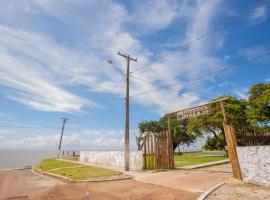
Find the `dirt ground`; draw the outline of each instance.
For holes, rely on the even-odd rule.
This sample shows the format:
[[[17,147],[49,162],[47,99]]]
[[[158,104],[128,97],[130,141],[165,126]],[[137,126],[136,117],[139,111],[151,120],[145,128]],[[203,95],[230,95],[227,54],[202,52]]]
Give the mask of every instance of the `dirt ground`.
[[[12,170],[10,171],[0,171],[0,200],[7,200],[59,200],[63,199],[67,200],[71,199],[78,200],[88,199],[95,200],[128,200],[126,199],[135,200],[192,200],[197,198],[201,193],[195,193],[178,190],[152,184],[139,182],[133,179],[118,181],[83,183],[65,183],[45,177],[41,177],[35,174],[33,174],[31,170]]]
[[[207,199],[208,200],[270,200],[270,187],[264,187],[256,185],[250,184],[236,183],[238,182],[230,181],[232,182],[227,183],[212,193]]]
[[[231,164],[223,164],[219,165],[190,170],[171,170],[157,173],[145,172],[131,172],[127,173],[135,177],[134,179],[140,182],[153,184],[157,184],[162,186],[178,190],[181,190],[193,193],[202,193],[213,187],[219,183],[225,181],[229,180],[232,176]]]

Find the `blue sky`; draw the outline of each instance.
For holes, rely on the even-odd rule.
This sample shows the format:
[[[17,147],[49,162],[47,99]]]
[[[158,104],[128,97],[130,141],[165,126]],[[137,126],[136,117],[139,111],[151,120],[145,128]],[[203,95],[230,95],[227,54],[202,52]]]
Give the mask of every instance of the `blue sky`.
[[[118,50],[137,58],[139,62],[130,64],[132,73],[130,93],[134,95],[154,90],[131,98],[131,147],[135,148],[134,139],[139,121],[150,119],[158,119],[164,113],[206,102],[210,99],[223,94],[246,98],[248,88],[254,83],[270,81],[269,55],[270,38],[269,1],[258,4],[259,1],[205,0],[201,1],[177,0],[112,1],[62,0],[0,0],[0,149],[21,148],[28,149],[37,148],[52,149],[57,147],[61,125],[61,117],[69,117],[63,142],[64,148],[75,149],[121,149],[123,145],[124,109],[124,81],[122,76],[107,60],[112,60],[120,69],[125,70],[125,60],[116,54]],[[139,80],[135,77],[160,85],[166,85],[170,89],[163,89]]]

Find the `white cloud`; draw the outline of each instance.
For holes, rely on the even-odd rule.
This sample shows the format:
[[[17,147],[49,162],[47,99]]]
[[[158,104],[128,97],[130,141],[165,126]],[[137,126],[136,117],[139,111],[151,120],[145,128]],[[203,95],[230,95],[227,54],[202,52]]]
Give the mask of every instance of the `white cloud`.
[[[43,65],[42,61],[51,57],[40,57],[47,41],[43,41],[43,38],[39,38],[34,34],[30,34],[23,31],[19,31],[0,26],[0,32],[1,36],[0,41],[0,54],[2,59],[0,61],[0,84],[14,89],[15,90],[6,96],[11,99],[30,106],[37,110],[50,111],[75,112],[79,112],[83,106],[94,103],[88,100],[86,100],[67,91],[59,86],[58,85],[53,78],[53,74]],[[40,41],[42,42],[35,42]]]
[[[135,2],[134,8],[129,19],[131,23],[136,25],[142,28],[147,31],[157,30],[166,28],[167,27],[176,19],[180,17],[188,14],[188,12],[183,12],[188,10],[187,2],[186,1],[180,2],[172,0],[148,0],[143,3],[139,2]]]
[[[132,63],[132,69],[149,62],[149,68],[136,74],[142,78],[152,82],[169,85],[180,93],[163,90],[134,98],[136,101],[160,113],[171,111],[180,107],[186,107],[203,99],[182,93],[191,90],[195,96],[201,92],[201,83],[205,80],[212,80],[219,69],[218,66],[219,60],[211,56],[211,44],[207,37],[186,49],[177,51],[162,51],[156,55],[157,59],[153,60],[152,55],[156,52],[152,52],[136,38],[124,27],[129,23],[136,23],[135,15],[144,12],[139,20],[144,29],[162,29],[168,26],[177,18],[182,17],[187,23],[185,40],[179,37],[178,41],[185,43],[195,38],[199,35],[209,30],[210,24],[217,13],[221,1],[198,1],[193,5],[185,1],[179,6],[177,2],[165,1],[158,1],[155,5],[151,0],[147,4],[151,11],[145,12],[143,6],[130,17],[125,7],[114,2],[108,1],[101,3],[97,1],[89,2],[79,1],[75,3],[71,1],[29,1],[22,3],[23,1],[9,2],[7,6],[8,16],[0,15],[0,23],[3,19],[5,25],[1,26],[0,52],[5,59],[1,62],[1,84],[15,89],[15,93],[9,94],[9,98],[31,106],[36,109],[48,111],[80,111],[83,107],[94,103],[67,91],[66,86],[75,87],[82,86],[92,92],[109,92],[123,97],[123,88],[112,88],[115,80],[120,80],[122,76],[106,63],[106,59],[113,59],[119,67],[125,66],[125,61],[115,54],[118,49],[138,57],[139,64]],[[46,24],[43,25],[41,30],[35,28],[36,24],[28,24],[29,19],[34,19],[36,15],[49,17],[64,26],[76,39],[60,40],[54,32],[50,33],[46,32]],[[133,94],[158,88],[139,81],[132,81],[131,90]],[[199,79],[196,84],[189,85],[180,79]],[[143,21],[147,22],[148,26],[143,25]],[[19,4],[23,9],[17,9]],[[70,37],[70,35],[62,34],[63,36]],[[4,66],[11,65],[11,69]],[[51,94],[52,98],[46,95]],[[188,8],[186,13],[184,8]]]
[[[68,130],[63,137],[62,144],[62,149],[80,149],[103,150],[122,150],[124,145],[123,132],[122,130],[118,131],[112,130],[78,130]],[[49,133],[47,129],[39,129],[40,134],[32,134],[29,136],[18,134],[21,136],[15,137],[9,137],[10,134],[17,134],[18,132],[22,133],[22,131],[14,130],[6,130],[0,131],[0,138],[1,136],[0,145],[0,149],[11,149],[9,148],[18,149],[57,149],[59,143],[60,135],[55,133],[55,131],[50,131]],[[130,143],[132,149],[136,149],[135,141],[132,137]],[[42,132],[46,132],[46,134],[42,134]],[[134,130],[130,131],[134,133]]]
[[[234,90],[234,93],[239,97],[243,99],[248,99],[248,88],[241,88],[237,90]]]
[[[259,7],[258,7],[254,10],[250,16],[250,20],[254,22],[254,21],[258,21],[260,22],[264,21],[267,15],[267,11],[266,6],[261,6]]]
[[[251,60],[257,57],[258,56],[263,55],[263,54],[268,52],[268,49],[263,46],[255,46],[251,48],[240,49],[239,52],[238,50],[239,55],[243,57],[248,60]]]
[[[9,136],[13,134],[14,132],[14,131],[7,129],[1,129],[0,127],[0,139],[4,139]],[[1,124],[0,126],[1,128]]]

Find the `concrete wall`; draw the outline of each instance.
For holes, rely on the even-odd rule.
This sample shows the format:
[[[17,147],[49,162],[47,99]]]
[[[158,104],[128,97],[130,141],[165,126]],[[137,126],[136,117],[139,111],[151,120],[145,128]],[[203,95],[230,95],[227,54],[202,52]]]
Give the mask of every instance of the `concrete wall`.
[[[259,185],[270,186],[270,146],[247,146],[245,147],[237,147],[238,158],[239,160],[241,171],[243,178],[244,182],[257,184]]]
[[[80,161],[92,163],[104,166],[108,166],[113,167],[124,169],[124,152],[122,151],[80,151]],[[130,168],[134,170],[138,170],[143,169],[143,156],[142,151],[131,151],[130,154]]]

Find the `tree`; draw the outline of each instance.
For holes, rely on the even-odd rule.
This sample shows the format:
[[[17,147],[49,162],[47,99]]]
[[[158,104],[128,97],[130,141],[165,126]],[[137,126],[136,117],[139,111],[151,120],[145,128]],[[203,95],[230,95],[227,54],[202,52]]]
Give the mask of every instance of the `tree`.
[[[139,130],[139,134],[140,135],[136,136],[137,149],[140,150],[142,149],[144,140],[147,135],[151,133],[159,133],[162,129],[160,124],[159,121],[153,120],[149,120],[151,121],[143,121],[138,124]]]
[[[204,150],[211,150],[209,151],[216,150],[223,150],[224,146],[222,145],[224,144],[219,141],[224,141],[224,135],[220,134],[217,137],[220,139],[218,140],[214,137],[212,137],[208,136],[205,144],[203,147]]]
[[[197,136],[192,133],[191,134],[187,132],[188,125],[188,121],[187,119],[183,120],[178,120],[176,116],[177,115],[171,115],[170,118],[170,125],[172,137],[173,144],[173,148],[174,150],[181,145],[186,145],[188,146],[196,141]],[[166,115],[159,120],[163,131],[169,130],[168,129],[168,120]]]
[[[263,130],[268,130],[270,129],[269,125],[270,119],[270,83],[261,83],[253,85],[250,89],[249,92],[248,105],[249,103],[248,110],[248,120],[256,129]]]
[[[211,111],[210,115],[201,116],[194,118],[189,118],[188,133],[194,133],[199,136],[201,136],[204,134],[212,134],[216,141],[222,144],[224,150],[226,143],[224,135],[223,122],[224,120],[222,111],[219,103],[212,103],[214,104],[209,104]],[[252,128],[247,121],[247,101],[243,99],[238,99],[234,97],[230,96],[221,96],[211,101],[221,99],[227,97],[227,99],[224,104],[227,119],[229,124],[231,124],[235,127],[236,131],[248,130]],[[223,135],[221,136],[218,135]]]
[[[190,134],[187,131],[188,124],[188,120],[177,120],[176,116],[170,116],[170,123],[172,138],[173,144],[173,148],[175,150],[179,144],[184,144],[188,146],[196,140],[196,135]],[[139,134],[136,138],[136,142],[137,144],[138,150],[141,150],[143,146],[144,139],[146,135],[151,133],[158,134],[163,131],[167,131],[168,129],[167,116],[163,116],[165,117],[160,118],[160,120],[156,120],[144,121],[139,123]]]

